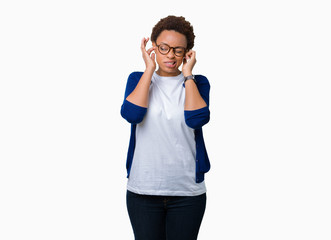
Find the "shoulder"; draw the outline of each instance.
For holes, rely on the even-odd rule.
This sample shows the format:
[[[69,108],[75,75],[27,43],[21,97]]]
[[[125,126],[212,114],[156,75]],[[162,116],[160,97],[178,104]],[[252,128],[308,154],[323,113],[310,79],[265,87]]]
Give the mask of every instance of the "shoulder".
[[[210,86],[209,80],[208,80],[206,76],[198,74],[199,75],[195,75],[195,79],[196,79],[198,85],[205,85]]]
[[[139,80],[143,74],[144,73],[139,71],[135,71],[133,72],[129,75],[129,79],[138,79]]]
[[[137,72],[132,72],[128,77],[127,82],[127,86],[135,87],[138,83],[143,73],[144,72],[140,72],[136,71]]]

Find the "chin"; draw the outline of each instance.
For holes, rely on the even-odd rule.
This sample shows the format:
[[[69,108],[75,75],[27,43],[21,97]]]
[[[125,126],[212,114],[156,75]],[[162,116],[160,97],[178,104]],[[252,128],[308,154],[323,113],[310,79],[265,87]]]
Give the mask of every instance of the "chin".
[[[174,68],[162,67],[161,69],[160,67],[158,71],[162,73],[162,74],[175,76],[179,74],[180,74],[180,72],[179,68]]]
[[[179,69],[170,69],[172,70],[164,71],[164,72],[175,75],[177,75],[181,72],[180,71]]]

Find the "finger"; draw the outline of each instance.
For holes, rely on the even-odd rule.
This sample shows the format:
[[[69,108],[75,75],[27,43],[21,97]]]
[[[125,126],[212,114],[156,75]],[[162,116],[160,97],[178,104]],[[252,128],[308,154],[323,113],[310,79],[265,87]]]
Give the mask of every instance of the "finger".
[[[185,58],[188,60],[191,58],[192,54],[192,53],[193,52],[189,51],[185,54]]]
[[[189,51],[184,55],[189,58],[192,56],[192,50]]]
[[[149,55],[150,55],[153,50],[154,52],[154,49],[156,48],[152,47],[148,49],[147,52]]]
[[[141,49],[144,49],[145,47],[145,39],[144,37],[141,41]]]
[[[148,38],[143,38],[141,42],[141,48],[144,48],[145,50],[148,40],[150,39]]]
[[[144,41],[145,48],[149,40],[149,37],[147,37],[146,39],[145,37],[145,43]]]
[[[197,60],[196,59],[196,53],[197,52],[193,51],[192,52],[191,60],[192,58],[194,60],[194,64],[195,64]]]

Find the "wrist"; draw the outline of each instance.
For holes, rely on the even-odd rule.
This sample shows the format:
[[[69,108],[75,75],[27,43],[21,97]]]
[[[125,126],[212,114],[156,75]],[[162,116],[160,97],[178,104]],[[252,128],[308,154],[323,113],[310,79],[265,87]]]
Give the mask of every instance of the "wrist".
[[[187,77],[193,75],[192,72],[193,71],[183,71],[184,78],[185,77]]]
[[[155,73],[154,72],[156,68],[154,67],[146,67],[145,72],[151,73]]]
[[[188,75],[190,76],[185,76],[184,79],[184,83],[186,83],[188,81],[192,80],[192,82],[197,83],[195,79],[195,76],[193,75]]]

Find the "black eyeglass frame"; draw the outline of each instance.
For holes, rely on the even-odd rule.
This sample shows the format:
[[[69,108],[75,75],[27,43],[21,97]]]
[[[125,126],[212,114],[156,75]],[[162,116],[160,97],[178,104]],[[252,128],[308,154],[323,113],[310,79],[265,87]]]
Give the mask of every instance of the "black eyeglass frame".
[[[181,57],[185,56],[185,54],[187,51],[187,49],[183,47],[170,47],[168,44],[162,43],[158,45],[156,43],[157,48],[158,46],[158,51],[163,55],[164,55],[168,54],[171,50],[172,48],[174,53],[177,57]],[[169,48],[167,52],[166,53],[162,53],[160,50],[160,46],[162,45],[166,45]],[[183,55],[177,55],[176,53],[176,49],[182,49],[184,50]]]

